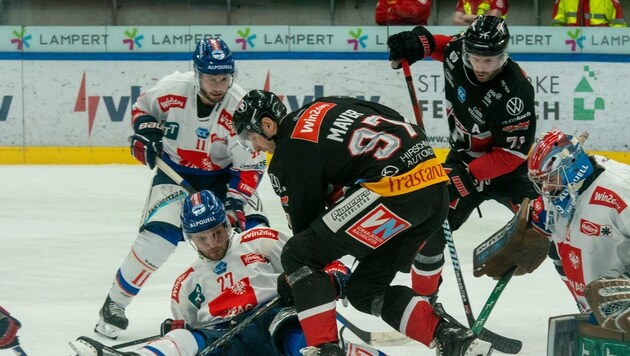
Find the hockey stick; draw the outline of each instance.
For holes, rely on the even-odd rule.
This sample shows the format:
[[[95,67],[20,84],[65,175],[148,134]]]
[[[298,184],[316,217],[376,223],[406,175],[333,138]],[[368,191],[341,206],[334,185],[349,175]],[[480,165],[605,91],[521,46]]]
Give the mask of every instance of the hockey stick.
[[[474,333],[480,335],[481,339],[481,334],[485,329],[482,330],[483,326],[487,320],[497,301],[501,294],[512,277],[518,266],[514,266],[503,275],[500,279],[495,286],[478,317],[471,329]],[[493,344],[493,347],[497,350],[501,351],[500,349]],[[520,346],[519,349],[520,352]]]
[[[27,356],[26,352],[22,349],[22,348],[19,344],[11,348],[14,352],[16,355],[21,356]]]
[[[462,301],[469,326],[472,329],[481,319],[481,315],[475,320],[472,310],[468,294],[465,285],[458,256],[448,222],[446,219],[443,224],[443,228],[459,290]],[[478,331],[475,332],[482,340],[490,342],[497,351],[509,354],[516,354],[522,349],[522,342],[516,339],[512,339],[495,333],[483,327],[485,320],[480,325]],[[501,286],[501,291],[503,289],[511,277],[514,269],[506,281]],[[481,313],[488,307],[489,299]],[[492,302],[494,303],[500,294],[500,291]],[[489,310],[485,315],[486,320],[489,315]],[[503,278],[497,285],[496,290]],[[491,296],[495,294],[494,290]]]
[[[461,297],[469,326],[472,327],[475,323],[475,319],[473,315],[467,291],[466,290],[463,277],[456,250],[447,219],[443,224],[443,228],[449,250]],[[496,350],[506,353],[515,354],[519,352],[522,347],[522,341],[509,338],[499,335],[484,328],[478,334],[480,339],[490,342]],[[408,62],[404,58],[401,62],[413,108],[415,117],[418,125],[424,129],[422,114],[415,91]]]
[[[142,344],[147,342],[159,339],[163,335],[157,334],[159,335],[155,335],[139,339],[133,340],[126,342],[114,345],[111,346],[112,349],[120,349],[125,348],[131,346]]]
[[[219,338],[198,353],[198,356],[204,356],[208,355],[219,347],[225,344],[249,325],[256,319],[277,305],[278,305],[280,299],[279,295],[269,301],[265,304],[259,308],[252,314],[246,318],[241,322],[237,325],[228,331]]]
[[[339,322],[346,328],[349,330],[365,343],[371,345],[392,346],[397,345],[401,345],[411,341],[411,339],[396,331],[384,332],[372,332],[363,330],[349,321],[337,311],[336,317]],[[343,331],[343,327],[340,332],[341,334]]]

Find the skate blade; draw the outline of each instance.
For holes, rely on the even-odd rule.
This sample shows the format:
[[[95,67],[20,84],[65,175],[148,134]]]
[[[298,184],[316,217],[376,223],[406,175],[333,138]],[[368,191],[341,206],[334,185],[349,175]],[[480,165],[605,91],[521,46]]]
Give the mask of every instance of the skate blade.
[[[112,340],[116,340],[121,333],[123,329],[121,329],[117,327],[110,324],[105,323],[103,319],[101,318],[96,325],[94,329],[94,332],[99,335],[107,338]]]
[[[491,343],[484,341],[480,339],[475,339],[469,346],[463,356],[490,356],[493,351]]]

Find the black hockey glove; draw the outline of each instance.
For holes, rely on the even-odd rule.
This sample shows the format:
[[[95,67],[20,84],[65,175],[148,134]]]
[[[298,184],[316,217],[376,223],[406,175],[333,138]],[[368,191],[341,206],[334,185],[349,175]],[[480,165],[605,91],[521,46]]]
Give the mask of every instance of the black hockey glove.
[[[347,306],[347,299],[346,286],[350,278],[351,274],[351,270],[339,260],[336,260],[325,266],[324,270],[330,278],[334,286],[338,296],[340,300],[341,299],[344,306]]]
[[[162,149],[163,127],[158,123],[157,119],[149,115],[144,115],[137,118],[133,125],[134,134],[129,137],[129,141],[131,145],[131,155],[143,164],[148,165],[152,170],[155,166],[156,157],[161,153]]]
[[[244,202],[239,199],[231,197],[227,197],[224,202],[225,212],[231,225],[237,232],[241,232],[245,231],[246,227],[246,220],[244,212]]]
[[[388,38],[387,44],[390,51],[388,60],[393,61],[391,66],[395,69],[399,69],[401,66],[399,61],[402,59],[406,59],[410,65],[432,54],[435,49],[435,41],[431,33],[425,28],[421,26],[417,26],[411,31],[404,31],[393,35]]]
[[[21,327],[21,323],[15,318],[10,315],[11,314],[0,306],[0,350],[5,349],[11,348],[17,346],[19,343],[17,335],[17,330]]]
[[[283,273],[278,276],[277,281],[277,291],[280,298],[280,306],[287,307],[294,306],[294,303],[291,286],[288,283],[286,279],[286,273]]]
[[[459,162],[448,161],[443,164],[444,168],[450,179],[449,190],[450,200],[452,201],[459,198],[464,198],[478,191],[478,186],[476,180],[472,177],[467,168],[463,163]]]
[[[179,320],[174,320],[170,318],[169,318],[162,322],[162,323],[160,327],[160,335],[164,336],[166,334],[171,331],[179,329],[192,330],[192,327],[186,323],[185,322],[184,320],[178,319]]]

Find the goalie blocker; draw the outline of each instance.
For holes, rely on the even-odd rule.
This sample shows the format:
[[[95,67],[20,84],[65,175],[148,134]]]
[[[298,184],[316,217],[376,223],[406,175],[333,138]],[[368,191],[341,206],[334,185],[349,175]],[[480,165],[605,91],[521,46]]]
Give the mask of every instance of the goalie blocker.
[[[474,276],[479,277],[483,275],[487,275],[496,279],[502,277],[513,265],[518,267],[513,275],[520,275],[533,272],[545,259],[549,250],[550,240],[544,235],[533,229],[529,223],[530,205],[530,199],[525,199],[512,219],[503,227],[475,249],[473,258]]]
[[[549,356],[597,355],[630,355],[630,333],[609,330],[586,322],[588,319],[588,314],[573,314],[569,315],[555,316],[549,319],[547,354]]]

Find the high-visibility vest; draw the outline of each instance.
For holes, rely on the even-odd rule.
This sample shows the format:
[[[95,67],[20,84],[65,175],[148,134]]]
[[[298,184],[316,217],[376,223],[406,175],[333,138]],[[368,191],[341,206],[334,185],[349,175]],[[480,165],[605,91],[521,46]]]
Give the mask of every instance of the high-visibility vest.
[[[490,9],[492,0],[462,0],[462,4],[464,13],[469,15],[472,14],[479,16],[484,14]],[[500,16],[504,19],[506,18],[506,14]]]
[[[551,25],[568,26],[599,26],[622,27],[627,27],[627,23],[623,16],[623,12],[618,0],[556,0],[552,14],[553,20]]]

